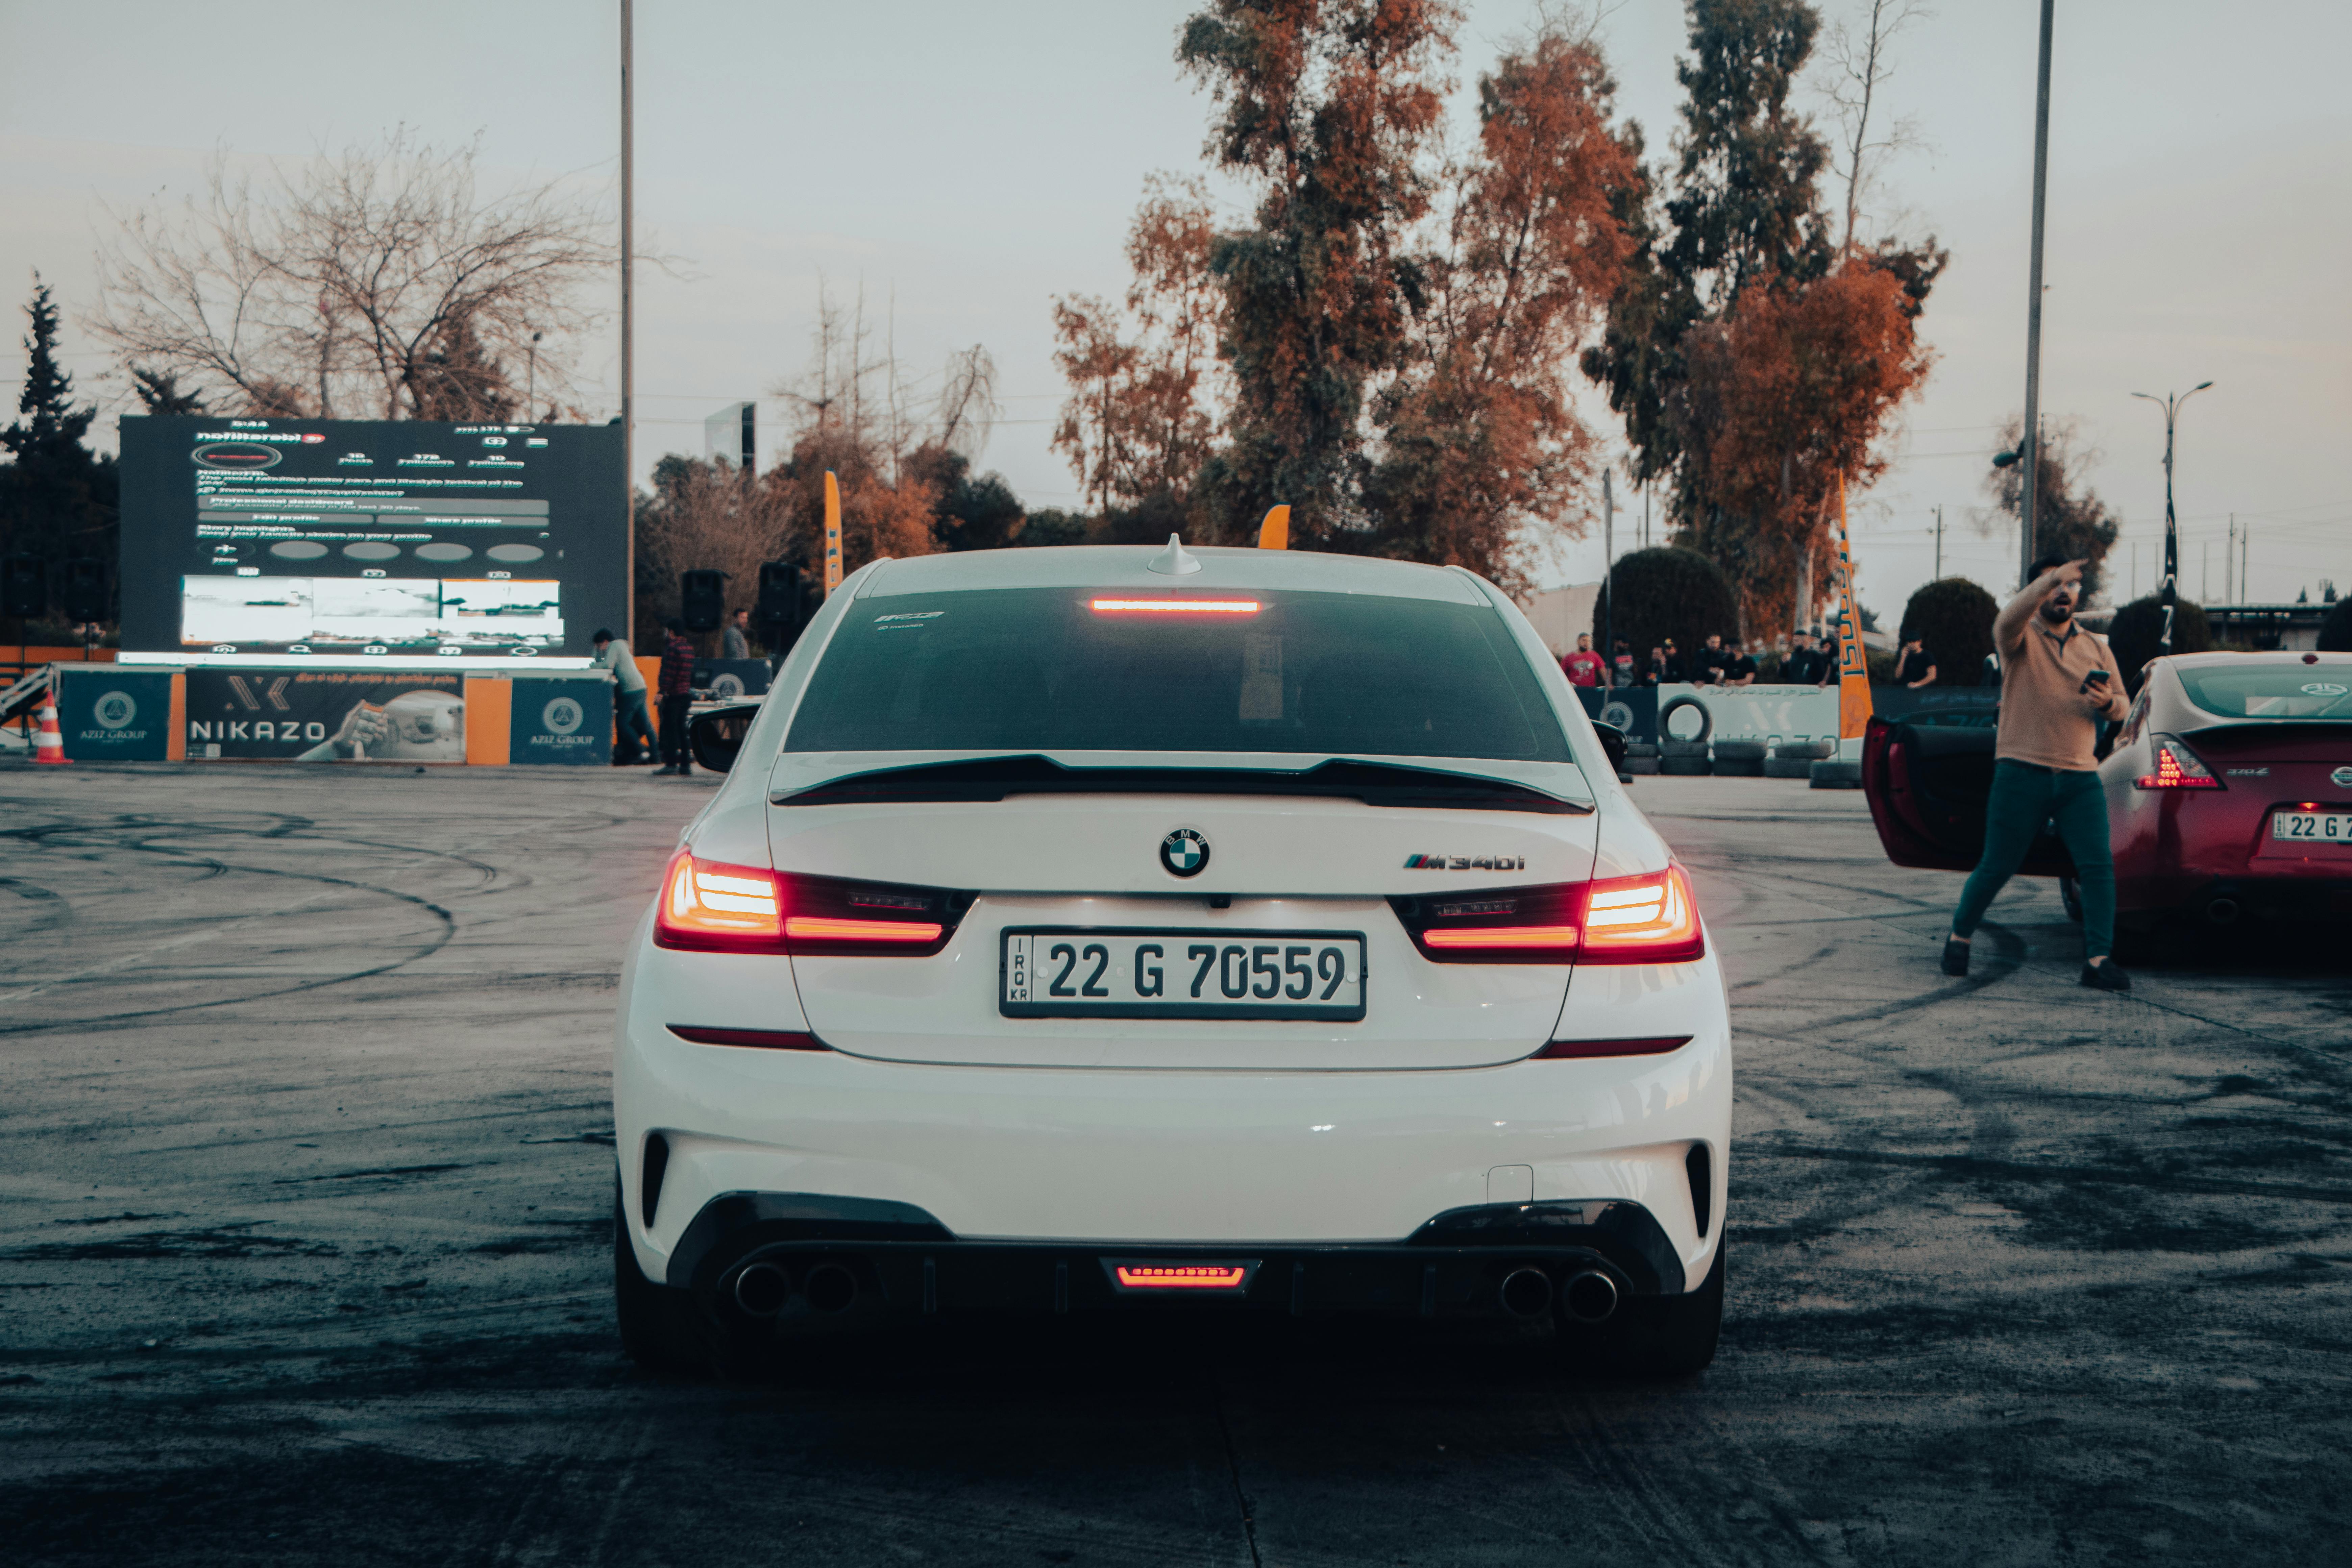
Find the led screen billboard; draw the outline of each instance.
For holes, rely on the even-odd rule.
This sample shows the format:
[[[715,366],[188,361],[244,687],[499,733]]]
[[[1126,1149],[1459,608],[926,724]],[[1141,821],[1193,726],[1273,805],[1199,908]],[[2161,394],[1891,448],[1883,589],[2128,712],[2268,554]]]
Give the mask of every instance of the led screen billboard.
[[[619,427],[153,416],[122,419],[122,649],[188,661],[425,656],[478,664],[543,658],[587,658],[597,626],[625,627],[626,542]]]

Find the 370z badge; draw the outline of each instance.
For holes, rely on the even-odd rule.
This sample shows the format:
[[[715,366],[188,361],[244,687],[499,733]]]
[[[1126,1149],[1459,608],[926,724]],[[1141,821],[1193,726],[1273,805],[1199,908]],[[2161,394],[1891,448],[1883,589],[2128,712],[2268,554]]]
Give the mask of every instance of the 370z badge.
[[[1181,878],[1194,877],[1204,868],[1210,858],[1210,844],[1202,834],[1189,828],[1180,828],[1171,832],[1162,841],[1159,853],[1164,868],[1173,875]]]

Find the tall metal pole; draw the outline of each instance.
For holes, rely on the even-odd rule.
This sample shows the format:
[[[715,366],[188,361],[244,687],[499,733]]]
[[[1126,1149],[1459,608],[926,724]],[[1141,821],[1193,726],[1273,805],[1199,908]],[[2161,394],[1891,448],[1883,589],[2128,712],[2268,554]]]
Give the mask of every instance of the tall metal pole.
[[[1935,576],[1937,580],[1942,580],[1941,562],[1943,541],[1943,526],[1942,509],[1940,505],[1935,507],[1935,531],[1936,537]]]
[[[2168,394],[2162,400],[2147,394],[2134,394],[2134,397],[2158,404],[2164,410],[2166,421],[2164,464],[2166,479],[2166,509],[2162,576],[2158,594],[2164,613],[2158,647],[2159,655],[2172,652],[2177,594],[2177,550],[2178,537],[2173,483],[2175,436],[2178,412],[2187,400],[2213,384],[2210,381],[2200,384],[2185,394]]]
[[[2051,61],[2054,0],[2042,0],[2040,10],[2039,51],[2029,291],[2028,358],[2024,416],[2025,448],[2021,460],[2021,483],[2020,587],[2029,580],[2031,564],[2036,554],[2036,523],[2040,430],[2038,407]]]
[[[1604,688],[1612,683],[1615,674],[1613,626],[1613,493],[1611,469],[1604,467],[1603,479],[1604,525],[1604,647],[1602,650],[1604,668]]]
[[[634,330],[632,267],[634,245],[633,0],[620,0],[621,121],[620,268],[621,307],[621,419],[624,448],[623,504],[626,529],[625,624],[629,637],[635,639],[635,558],[633,437],[634,407]]]

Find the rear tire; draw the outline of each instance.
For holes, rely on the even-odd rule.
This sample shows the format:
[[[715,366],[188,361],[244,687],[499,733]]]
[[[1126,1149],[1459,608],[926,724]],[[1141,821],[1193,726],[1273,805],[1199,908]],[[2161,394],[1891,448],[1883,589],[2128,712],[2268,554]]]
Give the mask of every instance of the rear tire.
[[[616,1176],[614,1209],[614,1280],[615,1312],[623,1349],[634,1363],[646,1371],[676,1374],[691,1374],[709,1371],[710,1358],[694,1327],[694,1305],[690,1292],[654,1283],[644,1276],[634,1253]]]
[[[1560,1318],[1557,1330],[1559,1356],[1565,1364],[1579,1372],[1645,1380],[1659,1380],[1693,1374],[1711,1364],[1718,1346],[1725,1293],[1727,1241],[1718,1239],[1711,1269],[1697,1289],[1674,1297],[1629,1297],[1608,1321],[1594,1327],[1580,1326]]]

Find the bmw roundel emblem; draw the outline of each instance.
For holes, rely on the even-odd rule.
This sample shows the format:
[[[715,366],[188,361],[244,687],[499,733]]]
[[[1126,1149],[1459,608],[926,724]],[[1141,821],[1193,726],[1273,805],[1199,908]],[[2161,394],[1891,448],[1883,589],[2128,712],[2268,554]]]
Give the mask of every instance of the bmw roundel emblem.
[[[1177,877],[1187,878],[1196,875],[1204,868],[1210,858],[1210,846],[1204,836],[1193,829],[1179,828],[1170,833],[1160,846],[1160,857],[1165,868]]]

